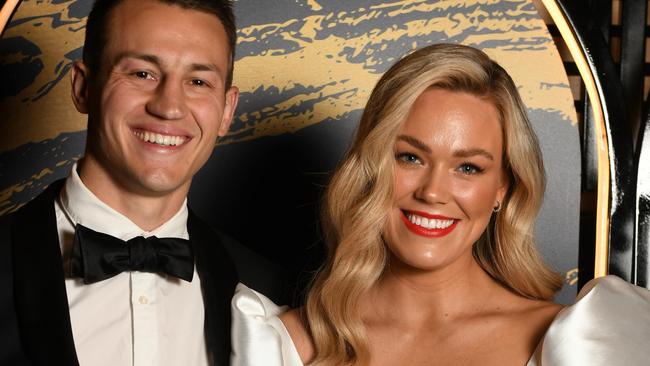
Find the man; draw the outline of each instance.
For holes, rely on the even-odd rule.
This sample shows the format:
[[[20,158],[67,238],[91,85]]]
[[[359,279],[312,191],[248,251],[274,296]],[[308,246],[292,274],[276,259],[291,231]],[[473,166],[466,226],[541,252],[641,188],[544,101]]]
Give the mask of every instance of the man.
[[[272,277],[264,273],[262,284],[246,269],[253,268],[260,273],[265,265],[236,244],[210,229],[187,209],[186,198],[194,174],[208,160],[217,139],[228,131],[238,99],[238,89],[231,85],[236,30],[230,2],[223,0],[97,0],[88,20],[83,62],[75,62],[72,71],[72,100],[79,112],[88,114],[87,152],[65,181],[53,183],[44,193],[2,222],[0,236],[0,335],[4,343],[0,350],[0,365],[227,365],[230,353],[230,300],[239,279],[260,290],[273,288]]]

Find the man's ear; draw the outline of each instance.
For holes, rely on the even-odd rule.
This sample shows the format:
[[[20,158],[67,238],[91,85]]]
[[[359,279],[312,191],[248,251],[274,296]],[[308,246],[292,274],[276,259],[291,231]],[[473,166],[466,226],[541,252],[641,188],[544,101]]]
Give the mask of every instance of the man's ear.
[[[221,123],[219,127],[218,136],[222,137],[226,135],[229,129],[232,122],[238,101],[239,95],[239,89],[235,86],[231,86],[225,94],[225,102],[223,114]]]
[[[88,67],[82,62],[77,60],[73,64],[71,73],[72,97],[73,103],[78,111],[84,114],[88,114],[88,94],[89,72]]]

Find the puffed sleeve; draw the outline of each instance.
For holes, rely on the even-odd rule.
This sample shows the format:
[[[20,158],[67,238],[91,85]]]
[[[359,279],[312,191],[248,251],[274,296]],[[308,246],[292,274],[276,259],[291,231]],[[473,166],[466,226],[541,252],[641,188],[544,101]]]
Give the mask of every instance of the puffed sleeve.
[[[607,276],[590,281],[581,291],[575,304],[562,310],[552,323],[528,366],[557,366],[570,365],[608,366],[612,365],[623,366],[650,366],[650,291],[630,284],[615,276]]]
[[[235,294],[232,300],[232,343],[231,366],[303,366],[298,353],[286,329],[278,316],[287,310],[286,306],[280,307],[264,296],[240,283],[236,288]]]

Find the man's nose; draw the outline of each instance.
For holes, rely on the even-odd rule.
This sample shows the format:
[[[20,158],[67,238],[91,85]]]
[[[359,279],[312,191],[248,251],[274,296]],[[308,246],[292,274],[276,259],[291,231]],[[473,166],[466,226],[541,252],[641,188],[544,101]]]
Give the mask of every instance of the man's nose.
[[[169,120],[178,120],[184,118],[188,112],[183,88],[180,82],[175,81],[172,79],[163,79],[156,88],[153,95],[146,105],[146,108],[148,112],[162,119]]]
[[[450,193],[450,186],[449,175],[445,167],[437,167],[433,166],[421,177],[418,188],[415,193],[417,199],[424,201],[431,204],[438,203],[446,203],[449,201]]]

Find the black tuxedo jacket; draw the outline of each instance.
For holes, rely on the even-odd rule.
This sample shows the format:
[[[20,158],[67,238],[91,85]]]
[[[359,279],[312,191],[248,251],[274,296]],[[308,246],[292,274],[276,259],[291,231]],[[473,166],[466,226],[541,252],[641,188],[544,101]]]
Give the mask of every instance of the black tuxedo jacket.
[[[3,218],[0,224],[0,366],[9,365],[78,365],[72,333],[54,206],[54,202],[63,184],[63,180],[53,183],[40,195],[15,213]],[[188,230],[195,255],[197,271],[201,281],[205,312],[205,338],[212,365],[224,366],[229,364],[230,349],[230,303],[237,283],[241,282],[277,300],[283,294],[282,275],[267,262],[236,242],[215,231],[189,211]]]

